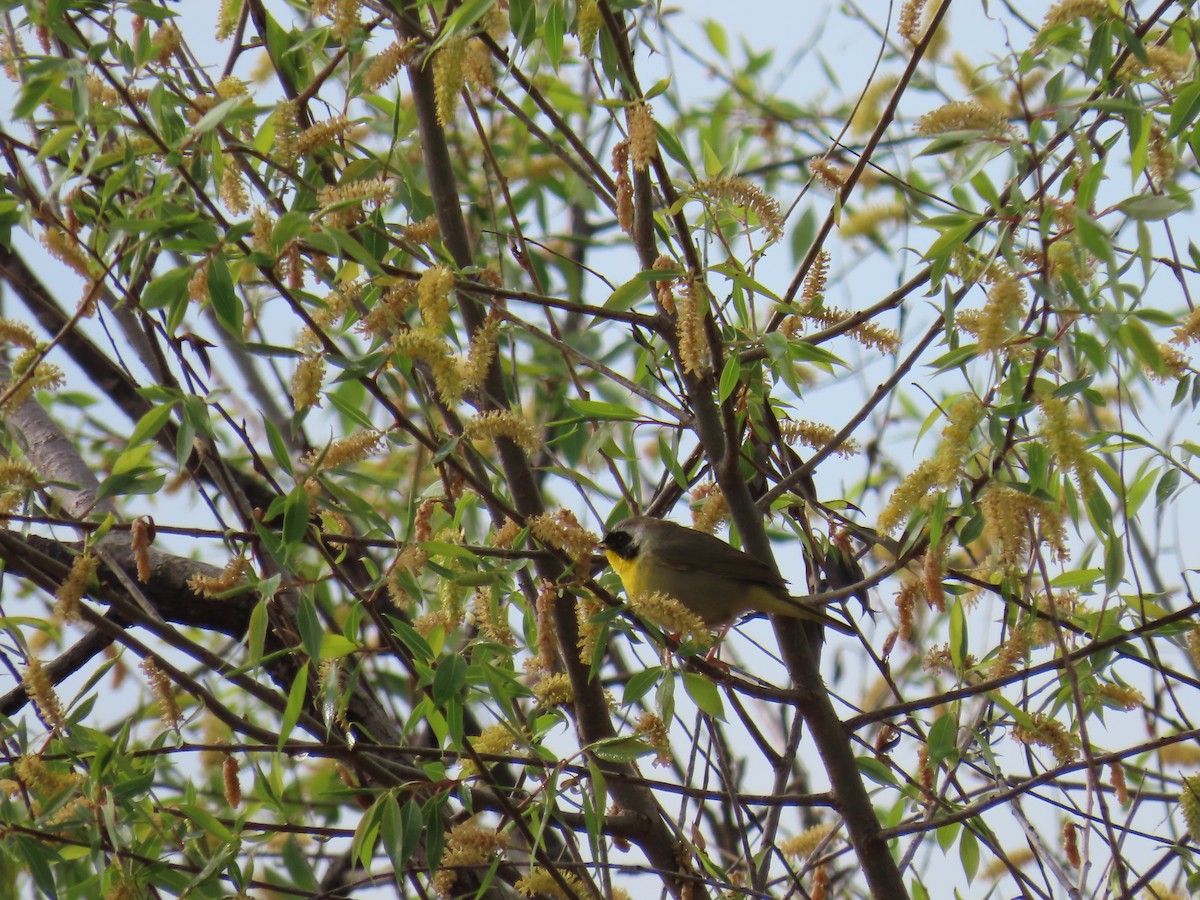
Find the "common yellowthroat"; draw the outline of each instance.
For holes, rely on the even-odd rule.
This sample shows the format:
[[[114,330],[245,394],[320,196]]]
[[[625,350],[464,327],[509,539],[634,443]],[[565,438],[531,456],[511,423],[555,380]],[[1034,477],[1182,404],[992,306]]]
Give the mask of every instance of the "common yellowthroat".
[[[823,611],[789,595],[785,581],[772,567],[713,536],[672,522],[643,516],[624,519],[607,533],[601,542],[610,565],[619,576],[626,591],[631,596],[661,592],[677,600],[711,626],[726,625],[746,612],[758,612],[816,621],[847,634],[853,634],[852,629]]]

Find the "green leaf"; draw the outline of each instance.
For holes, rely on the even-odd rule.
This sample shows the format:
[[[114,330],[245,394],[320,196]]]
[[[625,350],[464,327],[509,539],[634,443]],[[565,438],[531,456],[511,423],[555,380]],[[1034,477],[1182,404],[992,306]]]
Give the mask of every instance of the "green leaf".
[[[615,311],[627,311],[648,294],[648,282],[639,274],[615,289],[603,305],[603,309]]]
[[[355,652],[359,649],[359,645],[343,635],[330,633],[324,633],[321,640],[319,654],[319,659],[324,660],[342,658]]]
[[[259,600],[252,611],[247,636],[247,642],[248,654],[251,664],[256,665],[261,663],[263,656],[267,626],[267,597]]]
[[[281,724],[277,746],[280,750],[288,740],[302,712],[307,692],[307,678],[310,664],[306,661],[300,668],[295,677],[289,691],[287,702]]]
[[[440,706],[445,705],[450,699],[458,696],[466,684],[468,664],[465,658],[455,653],[442,657],[436,670],[431,690],[433,701]]]
[[[663,671],[662,666],[652,666],[639,672],[634,673],[626,683],[623,693],[622,700],[622,705],[631,705],[640,701],[661,676]]]
[[[863,775],[876,783],[885,786],[896,786],[895,777],[887,767],[873,756],[857,756],[856,765]]]
[[[171,419],[174,403],[169,403],[155,406],[141,417],[130,435],[128,442],[130,446],[136,446],[154,437],[166,424]]]
[[[929,763],[932,767],[957,756],[957,748],[956,744],[957,730],[956,717],[951,713],[947,712],[938,717],[929,730],[927,742]]]
[[[214,312],[219,322],[231,336],[241,339],[243,326],[243,306],[236,292],[229,269],[225,261],[220,255],[214,254],[210,259],[208,269],[208,288]]]
[[[297,605],[297,625],[304,651],[311,660],[319,659],[325,631],[317,612],[315,601],[309,593],[301,593]]]
[[[286,546],[297,547],[303,542],[306,535],[310,519],[309,496],[303,484],[297,484],[289,493],[285,499],[282,538]]]
[[[1161,220],[1166,219],[1180,212],[1191,208],[1191,200],[1184,196],[1160,195],[1145,194],[1133,196],[1119,202],[1116,207],[1131,218],[1137,220]]]
[[[967,644],[967,633],[964,609],[960,600],[956,599],[950,609],[950,647],[951,657],[958,672],[963,672],[968,651]]]
[[[964,828],[959,843],[959,853],[964,872],[969,883],[973,881],[978,871],[980,860],[980,853],[978,840],[971,828]]]
[[[565,15],[562,0],[552,0],[546,14],[541,33],[547,56],[553,67],[557,69],[561,63],[563,52],[565,28]]]
[[[740,357],[735,353],[731,353],[727,358],[723,367],[718,386],[718,396],[719,402],[724,403],[733,393],[740,382],[741,374]]]
[[[568,406],[586,421],[601,421],[605,420],[622,421],[633,420],[639,418],[637,411],[621,404],[602,401],[569,398],[567,402]]]
[[[173,268],[164,274],[153,279],[142,292],[140,299],[140,303],[143,309],[154,309],[163,307],[182,296],[186,296],[187,286],[194,273],[192,267],[182,266]]]
[[[626,763],[656,753],[655,749],[644,740],[638,738],[625,736],[605,739],[591,744],[588,749],[599,759],[608,762]]]
[[[350,849],[350,854],[365,871],[372,871],[371,863],[382,826],[382,813],[387,795],[381,795],[362,816],[355,830]]]
[[[725,721],[725,717],[722,700],[715,682],[697,672],[684,672],[682,677],[685,691],[703,712],[720,721]]]

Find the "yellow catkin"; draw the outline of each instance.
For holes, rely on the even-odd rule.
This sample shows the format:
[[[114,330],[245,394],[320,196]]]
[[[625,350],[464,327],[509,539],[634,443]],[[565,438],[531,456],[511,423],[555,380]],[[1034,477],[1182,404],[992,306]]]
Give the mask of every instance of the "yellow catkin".
[[[1061,0],[1050,8],[1044,18],[1042,29],[1061,24],[1068,23],[1084,17],[1099,20],[1113,18],[1113,14],[1107,0]]]
[[[238,24],[243,6],[242,0],[221,0],[218,9],[215,36],[218,42],[222,42],[226,40],[232,35]]]
[[[542,444],[541,435],[533,424],[521,418],[511,410],[494,410],[477,414],[464,425],[464,436],[471,440],[505,438],[511,441],[527,453],[534,453]]]
[[[363,74],[363,81],[368,90],[376,90],[392,81],[403,67],[414,59],[419,47],[418,39],[414,38],[403,42],[399,41],[394,42],[372,60]]]
[[[608,607],[597,598],[589,595],[583,595],[577,598],[576,613],[578,628],[577,646],[579,651],[579,659],[585,665],[592,665],[600,639],[605,635],[605,628],[594,619]]]
[[[359,15],[362,4],[361,0],[333,0],[329,15],[331,19],[331,33],[340,41],[345,42],[351,38],[360,25]]]
[[[505,607],[501,604],[494,604],[491,587],[479,587],[473,592],[469,614],[470,620],[485,638],[510,649],[515,649],[517,645],[516,640],[505,617]]]
[[[1184,776],[1179,801],[1190,835],[1200,835],[1200,775]]]
[[[351,122],[345,114],[341,114],[335,117],[317,122],[312,125],[299,134],[296,139],[296,155],[302,155],[330,145],[346,134],[351,127]]]
[[[292,379],[290,389],[292,399],[295,407],[298,411],[321,405],[320,395],[325,369],[324,354],[317,353],[304,357],[297,366]]]
[[[903,203],[898,201],[884,203],[872,204],[858,208],[843,217],[838,225],[840,234],[846,238],[868,237],[877,235],[885,225],[904,222],[907,217],[907,209]]]
[[[987,301],[981,313],[978,326],[979,348],[984,351],[994,351],[1000,349],[1008,339],[1016,319],[1025,310],[1025,291],[1022,285],[1008,273],[1004,273],[994,280],[987,293]]]
[[[920,36],[920,24],[926,0],[904,0],[898,19],[898,34],[911,44],[916,44]]]
[[[702,649],[712,645],[713,637],[703,620],[677,599],[659,591],[629,596],[630,606],[637,614],[659,626],[670,633],[679,635],[681,639],[691,641]]]
[[[275,141],[274,145],[277,158],[282,165],[289,166],[295,161],[298,155],[298,139],[299,133],[297,108],[294,101],[285,99],[278,103],[273,117],[275,132]]]
[[[466,359],[459,361],[458,369],[464,392],[476,391],[482,387],[494,362],[497,351],[498,327],[498,320],[489,315],[483,326],[477,329],[472,336]]]
[[[823,249],[818,252],[805,276],[801,292],[801,301],[810,306],[824,299],[827,284],[830,260],[830,253]]]
[[[592,554],[599,541],[598,536],[582,527],[570,510],[559,510],[555,512],[533,516],[527,519],[527,526],[534,537],[543,544],[561,550],[575,562],[577,569],[584,570],[590,565]]]
[[[916,129],[918,135],[927,137],[955,131],[979,131],[996,138],[1009,132],[1010,127],[1004,114],[988,107],[977,101],[953,101],[927,113],[917,120]]]
[[[507,838],[495,829],[485,828],[471,822],[465,822],[452,827],[446,839],[445,849],[440,860],[440,867],[433,879],[433,886],[440,897],[448,898],[458,894],[454,889],[459,869],[465,867],[479,867],[488,865],[507,847]]]
[[[629,157],[634,170],[643,171],[647,169],[657,154],[657,127],[650,107],[644,100],[637,100],[626,109],[628,127]]]
[[[232,558],[219,575],[211,576],[196,574],[190,577],[187,582],[189,589],[198,594],[211,598],[239,587],[244,584],[246,574],[250,568],[250,560],[242,556]]]
[[[1052,751],[1058,764],[1064,765],[1076,760],[1078,753],[1074,735],[1056,720],[1042,713],[1035,713],[1032,717],[1032,728],[1016,724],[1013,729],[1013,735],[1016,740],[1027,745],[1037,745],[1046,747]]]
[[[787,443],[793,444],[798,442],[813,449],[822,450],[837,437],[837,430],[827,424],[814,422],[809,420],[780,420],[779,425],[781,434]],[[852,438],[838,444],[833,450],[833,453],[846,459],[861,452],[861,445]]]
[[[440,225],[435,214],[425,219],[402,227],[401,232],[405,239],[421,244],[428,244],[440,238]]]
[[[167,727],[177,730],[183,719],[183,714],[174,693],[174,688],[168,675],[162,670],[153,656],[146,656],[139,665],[159,703],[161,720]]]
[[[31,328],[24,323],[9,319],[0,319],[0,344],[15,346],[24,349],[33,349],[37,344],[36,338]]]
[[[363,431],[342,439],[333,441],[326,450],[312,450],[302,458],[307,465],[313,465],[320,461],[322,468],[327,469],[342,465],[350,465],[365,459],[374,454],[385,437],[382,432],[375,431]]]
[[[514,885],[517,892],[526,897],[548,897],[554,900],[571,900],[594,897],[593,893],[578,876],[571,872],[562,870],[558,873],[562,883],[566,885],[565,891],[558,881],[545,869],[539,866],[531,866],[528,874],[517,880]]]
[[[241,169],[232,155],[226,154],[223,161],[224,165],[220,181],[219,195],[226,208],[231,212],[239,215],[248,211],[250,207],[246,186],[243,181]]]
[[[825,157],[815,157],[809,160],[808,166],[810,173],[822,184],[833,191],[839,191],[845,186],[852,171],[850,167],[843,165]]]
[[[417,294],[418,306],[425,324],[432,329],[439,331],[447,327],[450,320],[450,294],[454,284],[454,273],[443,265],[424,270],[417,284]]]
[[[894,74],[880,76],[871,82],[864,92],[850,121],[850,127],[853,134],[860,137],[871,133],[877,126],[881,119],[885,101],[899,84],[899,76]]]
[[[1127,784],[1123,765],[1119,762],[1114,762],[1109,765],[1110,773],[1110,783],[1118,800],[1121,805],[1127,807],[1130,802],[1130,796]]]
[[[41,242],[50,254],[82,277],[90,278],[90,267],[89,262],[77,238],[60,228],[52,227],[46,229],[40,236]]]
[[[947,424],[943,430],[933,459],[937,483],[943,486],[950,486],[956,483],[961,474],[972,447],[971,436],[983,419],[984,408],[980,400],[972,394],[963,394],[958,397],[947,413]]]
[[[1164,765],[1169,765],[1181,767],[1200,767],[1200,746],[1193,737],[1160,746],[1157,751],[1160,762]]]
[[[694,529],[712,534],[728,518],[729,512],[728,505],[718,485],[712,481],[695,486],[691,494],[691,509]]]
[[[1139,894],[1139,900],[1190,900],[1195,895],[1178,892],[1172,889],[1162,882],[1155,880]]]
[[[595,42],[603,23],[603,15],[599,7],[598,0],[581,0],[577,5],[577,13],[575,31],[579,45],[579,51],[582,56],[590,56],[592,52]]]
[[[80,602],[97,570],[99,559],[89,551],[74,558],[70,572],[55,594],[54,621],[64,624],[80,621],[81,616]]]
[[[806,860],[838,827],[836,823],[823,823],[812,827],[801,833],[780,841],[779,850],[786,858],[796,863],[800,863]]]
[[[168,63],[175,52],[180,46],[182,41],[182,36],[177,26],[172,22],[168,21],[158,28],[151,39],[151,46],[154,52],[154,58],[159,64],[164,65]]]
[[[480,37],[470,37],[467,42],[462,65],[465,82],[477,91],[484,92],[492,92],[495,87],[495,77],[492,61],[491,52],[485,42]]]
[[[1073,474],[1080,489],[1086,495],[1093,487],[1094,464],[1083,437],[1071,419],[1066,400],[1055,397],[1044,397],[1039,403],[1044,419],[1040,434],[1046,441],[1060,466]]]
[[[567,706],[573,702],[574,696],[569,676],[565,673],[546,673],[535,683],[532,690],[539,704],[544,707]]]
[[[415,328],[396,336],[393,341],[393,348],[397,354],[421,360],[429,366],[438,393],[444,403],[453,404],[461,400],[464,388],[460,371],[445,340],[440,335],[425,327]]]
[[[467,37],[463,35],[449,40],[434,54],[433,63],[436,108],[438,121],[443,127],[447,126],[453,121],[459,95],[464,85],[463,63],[466,51]]]
[[[706,287],[696,279],[689,279],[683,294],[677,298],[676,323],[680,362],[684,372],[701,377],[711,370],[712,362],[704,324],[708,314],[708,292]]]
[[[42,721],[53,729],[61,729],[66,723],[65,713],[57,696],[48,674],[37,657],[30,656],[21,672],[21,680],[28,696],[33,703]]]
[[[918,504],[933,488],[937,483],[937,473],[933,460],[925,460],[898,484],[878,518],[877,525],[880,530],[890,532],[909,518],[918,508]]]
[[[651,711],[644,711],[633,729],[636,734],[646,739],[656,752],[654,766],[670,767],[673,763],[667,727],[660,717]]]
[[[777,241],[783,237],[784,220],[779,203],[759,186],[744,178],[732,176],[703,180],[696,183],[694,190],[708,196],[746,209],[754,214],[760,227],[765,231],[769,240]]]

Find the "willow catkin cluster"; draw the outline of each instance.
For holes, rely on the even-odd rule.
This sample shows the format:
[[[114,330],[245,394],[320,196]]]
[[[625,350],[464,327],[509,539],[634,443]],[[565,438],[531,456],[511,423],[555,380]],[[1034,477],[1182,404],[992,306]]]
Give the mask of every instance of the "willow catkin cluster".
[[[1086,495],[1094,488],[1093,476],[1095,464],[1087,448],[1086,441],[1071,421],[1066,399],[1054,397],[1044,397],[1038,402],[1044,419],[1039,433],[1046,442],[1062,470],[1072,473],[1081,491]]]
[[[676,300],[676,326],[680,361],[684,372],[701,377],[712,369],[712,360],[705,325],[708,314],[708,292],[706,287],[698,278],[689,278],[683,293]]]
[[[27,695],[33,703],[41,720],[53,729],[60,729],[67,723],[64,710],[55,692],[51,679],[38,658],[30,655],[21,671],[21,680]]]
[[[418,39],[412,38],[405,41],[396,40],[375,57],[368,65],[363,75],[363,81],[368,90],[377,90],[392,81],[403,67],[409,63],[416,57],[420,45]]]
[[[55,593],[54,621],[64,624],[80,621],[81,616],[81,601],[97,571],[99,560],[92,552],[88,551],[75,557],[67,577]]]
[[[826,424],[804,419],[795,420],[787,419],[779,421],[780,434],[789,445],[798,443],[816,450],[822,450],[837,437],[837,430]],[[848,439],[839,443],[832,451],[837,456],[848,458],[861,452],[861,445],[855,439]]]
[[[511,441],[527,453],[533,453],[540,448],[542,442],[540,434],[534,425],[511,410],[492,410],[477,414],[464,425],[463,436],[470,440],[505,438]]]
[[[574,702],[574,693],[570,678],[565,672],[544,672],[532,687],[533,694],[539,705],[546,708],[561,706],[568,706]]]
[[[968,101],[954,101],[937,108],[921,116],[916,122],[916,131],[918,135],[927,137],[957,131],[980,131],[989,136],[998,137],[1008,133],[1010,128],[1006,115],[975,100]]]
[[[600,9],[598,0],[579,0],[576,13],[575,32],[578,41],[580,56],[591,56],[595,42],[603,23],[603,14]]]
[[[187,585],[192,592],[210,598],[242,586],[245,582],[245,577],[251,566],[250,560],[242,555],[231,559],[219,575],[210,576],[199,573],[195,574],[188,579]]]
[[[1091,19],[1100,20],[1113,18],[1114,14],[1108,0],[1059,0],[1046,13],[1043,21],[1042,30],[1056,25],[1068,23],[1084,17]]]
[[[467,47],[467,35],[461,35],[446,42],[434,53],[433,64],[436,109],[438,122],[445,128],[453,121],[460,93],[465,83],[463,65]]]
[[[759,186],[742,177],[731,176],[700,180],[694,186],[695,191],[725,202],[745,208],[753,213],[771,241],[777,241],[783,237],[784,220],[779,203]]]
[[[446,845],[440,861],[440,866],[433,879],[433,886],[439,896],[448,898],[455,895],[454,886],[457,879],[457,869],[464,867],[486,867],[507,847],[508,841],[507,837],[495,829],[482,827],[472,822],[465,822],[452,827],[446,839]]]
[[[1075,736],[1057,720],[1043,713],[1033,713],[1031,726],[1016,724],[1013,728],[1013,737],[1022,744],[1043,746],[1050,749],[1059,765],[1065,765],[1075,760],[1079,754]]]
[[[632,235],[634,219],[633,186],[629,171],[629,140],[625,139],[617,143],[612,150],[612,168],[614,173],[616,193],[615,197],[617,220],[620,228],[626,235]]]
[[[654,591],[630,596],[630,606],[638,615],[659,626],[668,632],[679,635],[681,639],[692,642],[702,649],[713,644],[713,635],[701,618],[677,599],[659,591]]]
[[[637,100],[626,108],[630,161],[635,171],[646,171],[657,155],[657,127],[650,106],[643,100]]]

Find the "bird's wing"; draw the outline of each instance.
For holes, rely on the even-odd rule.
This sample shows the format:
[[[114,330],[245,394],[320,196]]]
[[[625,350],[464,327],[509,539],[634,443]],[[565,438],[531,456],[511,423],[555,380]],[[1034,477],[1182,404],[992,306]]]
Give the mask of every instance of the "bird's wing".
[[[785,590],[786,583],[772,567],[741,551],[734,548],[715,536],[680,528],[659,535],[655,548],[655,555],[662,564],[680,571],[700,571],[727,578],[757,582],[774,589]]]

